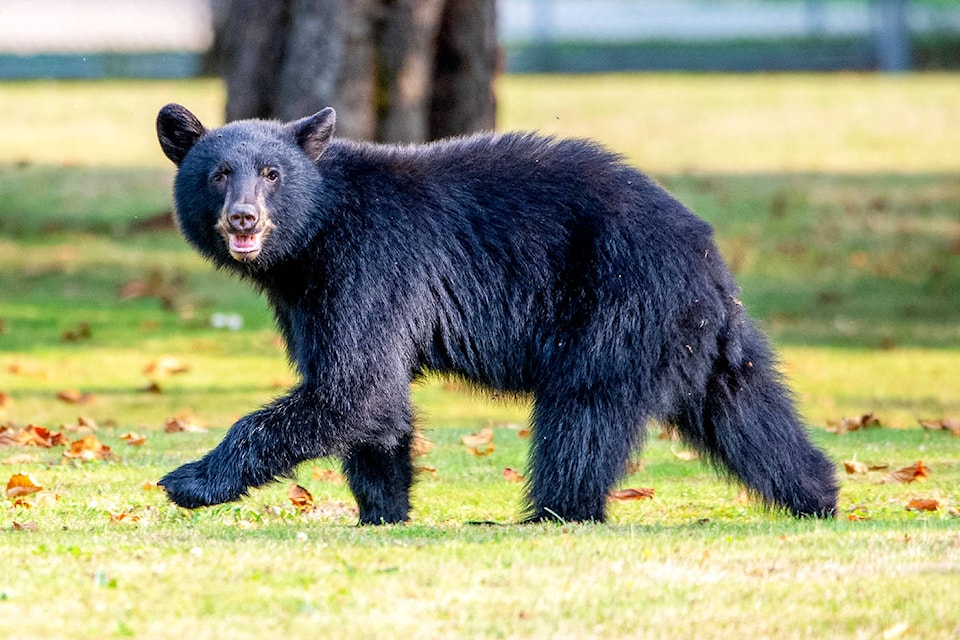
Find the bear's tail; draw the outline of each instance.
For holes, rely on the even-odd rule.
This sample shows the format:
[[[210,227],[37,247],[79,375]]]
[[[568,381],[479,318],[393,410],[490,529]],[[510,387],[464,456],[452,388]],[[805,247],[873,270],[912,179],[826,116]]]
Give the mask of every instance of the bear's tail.
[[[799,418],[790,393],[783,382],[772,352],[765,339],[734,300],[728,308],[728,321],[722,336],[719,353],[702,389],[683,394],[678,412],[672,420],[684,438],[707,455],[717,467],[730,473],[766,503],[787,508],[796,516],[830,517],[836,514],[838,488],[834,465],[821,450],[813,446]]]

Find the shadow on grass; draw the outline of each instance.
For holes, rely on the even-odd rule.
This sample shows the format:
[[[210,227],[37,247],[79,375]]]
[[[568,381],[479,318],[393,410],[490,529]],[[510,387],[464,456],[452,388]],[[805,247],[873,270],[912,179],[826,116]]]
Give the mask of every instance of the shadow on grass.
[[[677,174],[658,177],[681,201],[715,226],[719,248],[737,274],[745,303],[778,343],[887,349],[903,346],[954,347],[960,343],[960,178],[951,174],[832,175],[828,174]],[[21,247],[97,243],[96,257],[78,251],[51,266],[70,274],[69,303],[76,306],[78,294],[97,301],[111,296],[130,274],[128,248],[134,247],[141,263],[154,265],[181,259],[191,251],[162,219],[170,207],[171,170],[0,165],[0,238]],[[5,264],[0,302],[10,310],[30,292],[18,292],[16,285],[37,277],[35,264]],[[190,284],[215,299],[217,286],[232,279],[211,269],[197,272]],[[48,292],[53,302],[59,294],[55,286]],[[113,248],[118,260],[111,268]],[[56,272],[43,275],[56,280]]]

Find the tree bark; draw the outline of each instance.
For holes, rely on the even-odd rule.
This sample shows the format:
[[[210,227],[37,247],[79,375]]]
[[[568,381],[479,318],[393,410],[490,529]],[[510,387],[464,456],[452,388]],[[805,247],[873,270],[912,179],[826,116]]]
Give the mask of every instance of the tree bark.
[[[338,110],[337,134],[349,138],[399,142],[415,142],[493,128],[495,120],[494,77],[498,68],[495,32],[495,0],[277,0],[267,3],[250,0],[220,0],[214,3],[216,35],[213,58],[219,60],[227,89],[227,121],[244,118],[274,118],[290,120],[311,114],[328,105]]]
[[[494,83],[500,64],[496,35],[496,21],[495,0],[447,0],[437,40],[432,99],[430,109],[429,138],[436,139],[482,130],[491,130],[495,127],[496,104]]]

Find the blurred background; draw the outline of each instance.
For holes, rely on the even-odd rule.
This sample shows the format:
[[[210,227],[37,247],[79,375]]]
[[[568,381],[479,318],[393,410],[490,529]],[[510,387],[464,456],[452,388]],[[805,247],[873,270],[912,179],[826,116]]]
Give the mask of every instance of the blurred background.
[[[456,0],[316,2],[288,0],[266,3],[247,0],[172,0],[160,3],[144,0],[1,0],[0,5],[0,79],[186,78],[212,75],[225,78],[228,90],[227,119],[254,116],[292,117],[316,109],[316,104],[333,104],[341,110],[341,125],[350,136],[388,140],[419,140],[493,126],[494,99],[482,94],[495,73],[577,73],[654,71],[735,72],[956,70],[960,65],[960,2],[953,0]],[[390,108],[406,111],[388,117]]]
[[[720,249],[735,271],[746,303],[775,341],[812,422],[879,411],[891,423],[910,427],[920,417],[960,414],[960,388],[953,382],[960,355],[960,0],[293,0],[0,0],[0,392],[20,395],[18,415],[37,421],[71,411],[24,389],[82,385],[84,378],[111,392],[97,410],[128,422],[186,405],[205,411],[213,423],[228,424],[236,409],[276,393],[263,379],[289,381],[269,311],[253,291],[204,265],[180,239],[170,212],[173,168],[157,147],[153,121],[162,104],[180,101],[210,126],[245,117],[297,118],[331,105],[338,110],[338,136],[413,143],[485,129],[519,129],[598,139],[646,171],[715,227]],[[208,354],[203,370],[217,381],[238,378],[236,386],[207,393],[185,384],[148,398],[132,389],[125,375],[145,353]],[[23,358],[62,362],[44,382],[9,374]],[[460,398],[437,416],[449,424],[466,401]],[[212,318],[235,317],[228,335]],[[236,367],[239,352],[252,362]]]

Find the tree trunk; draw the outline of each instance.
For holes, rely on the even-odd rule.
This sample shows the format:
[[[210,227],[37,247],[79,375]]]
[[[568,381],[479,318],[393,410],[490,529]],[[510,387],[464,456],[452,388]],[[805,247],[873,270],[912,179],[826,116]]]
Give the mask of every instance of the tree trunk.
[[[495,125],[496,103],[493,83],[499,69],[499,51],[496,39],[496,21],[495,0],[447,0],[437,40],[432,98],[430,111],[429,138],[435,139],[463,134],[480,130],[492,130]]]
[[[328,105],[336,108],[338,134],[347,138],[402,142],[415,142],[493,128],[495,119],[494,82],[498,53],[495,36],[495,0],[277,0],[267,3],[250,0],[222,0],[214,3],[216,35],[213,58],[219,60],[227,89],[226,120],[255,117],[288,120],[309,115]]]

